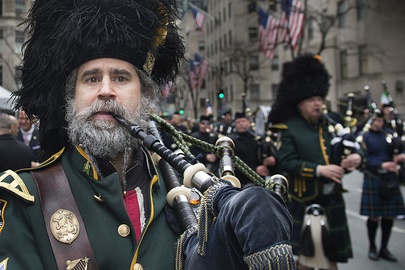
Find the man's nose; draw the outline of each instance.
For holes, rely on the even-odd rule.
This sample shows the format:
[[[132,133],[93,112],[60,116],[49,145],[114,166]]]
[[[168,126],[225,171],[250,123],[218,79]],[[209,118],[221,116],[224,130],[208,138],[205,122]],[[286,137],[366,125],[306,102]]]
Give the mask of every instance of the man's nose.
[[[101,86],[98,95],[98,97],[104,99],[108,99],[115,98],[116,96],[116,94],[113,88],[113,85],[110,79],[108,78],[103,78],[102,82],[101,80]]]

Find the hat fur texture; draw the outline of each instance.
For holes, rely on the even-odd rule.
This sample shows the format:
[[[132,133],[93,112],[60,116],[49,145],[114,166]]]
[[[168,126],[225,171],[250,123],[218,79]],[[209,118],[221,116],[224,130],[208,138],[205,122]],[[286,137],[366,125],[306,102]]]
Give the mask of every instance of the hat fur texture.
[[[298,111],[297,108],[297,104],[301,101],[315,96],[319,96],[325,98],[328,93],[330,84],[329,85],[330,76],[322,62],[312,54],[306,54],[296,58],[292,62],[287,62],[283,65],[282,78],[277,94],[275,103],[272,105],[272,109],[269,115],[269,122],[276,124],[286,120]]]
[[[23,107],[29,116],[37,116],[41,122],[40,134],[41,148],[47,151],[57,151],[68,145],[67,140],[65,116],[65,89],[68,78],[74,70],[87,61],[98,58],[117,58],[131,63],[142,71],[148,55],[153,55],[155,62],[150,74],[151,78],[158,83],[171,80],[176,76],[179,70],[179,64],[184,55],[184,46],[175,23],[177,16],[177,4],[175,0],[119,0],[35,0],[29,12],[26,21],[26,30],[30,37],[24,45],[24,53],[23,60],[19,68],[21,72],[21,88],[14,94],[16,98],[16,108]],[[156,46],[158,39],[163,41]]]

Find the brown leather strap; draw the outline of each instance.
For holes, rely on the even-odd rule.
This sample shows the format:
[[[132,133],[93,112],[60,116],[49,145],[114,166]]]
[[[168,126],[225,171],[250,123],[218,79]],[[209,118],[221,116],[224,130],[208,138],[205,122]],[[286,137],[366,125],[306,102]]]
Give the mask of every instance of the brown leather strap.
[[[66,261],[74,261],[83,258],[89,258],[87,270],[98,270],[97,263],[87,235],[86,229],[75,200],[71,191],[68,180],[60,162],[57,162],[44,170],[35,171],[31,172],[36,182],[40,196],[44,219],[49,239],[51,243],[54,255],[59,269],[67,269]],[[70,244],[60,242],[56,240],[51,231],[50,225],[51,217],[59,209],[65,209],[71,211],[75,215],[79,222],[80,228],[80,232],[77,238]],[[70,268],[73,269],[85,269],[83,268]]]

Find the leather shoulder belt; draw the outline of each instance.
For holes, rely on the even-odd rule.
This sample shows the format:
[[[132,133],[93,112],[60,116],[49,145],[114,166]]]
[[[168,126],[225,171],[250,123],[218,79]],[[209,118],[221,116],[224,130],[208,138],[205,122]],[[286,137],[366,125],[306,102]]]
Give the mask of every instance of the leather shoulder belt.
[[[43,170],[33,171],[31,173],[37,185],[45,223],[48,235],[53,251],[55,259],[59,269],[73,269],[77,270],[81,269],[98,270],[97,263],[87,235],[86,229],[70,187],[65,173],[59,161]]]

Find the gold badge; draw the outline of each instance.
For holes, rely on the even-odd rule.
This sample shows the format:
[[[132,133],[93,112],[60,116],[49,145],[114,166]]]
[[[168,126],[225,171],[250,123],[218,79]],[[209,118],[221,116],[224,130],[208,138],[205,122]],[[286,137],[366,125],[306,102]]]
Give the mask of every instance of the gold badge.
[[[57,240],[62,243],[71,244],[78,236],[80,231],[80,227],[79,222],[77,218],[71,211],[64,209],[58,209],[52,216],[50,220],[50,226],[52,234],[55,238]]]
[[[81,258],[76,260],[70,261],[71,260],[66,261],[67,268],[65,269],[68,270],[87,270],[89,261],[89,258],[85,257],[86,258]]]

